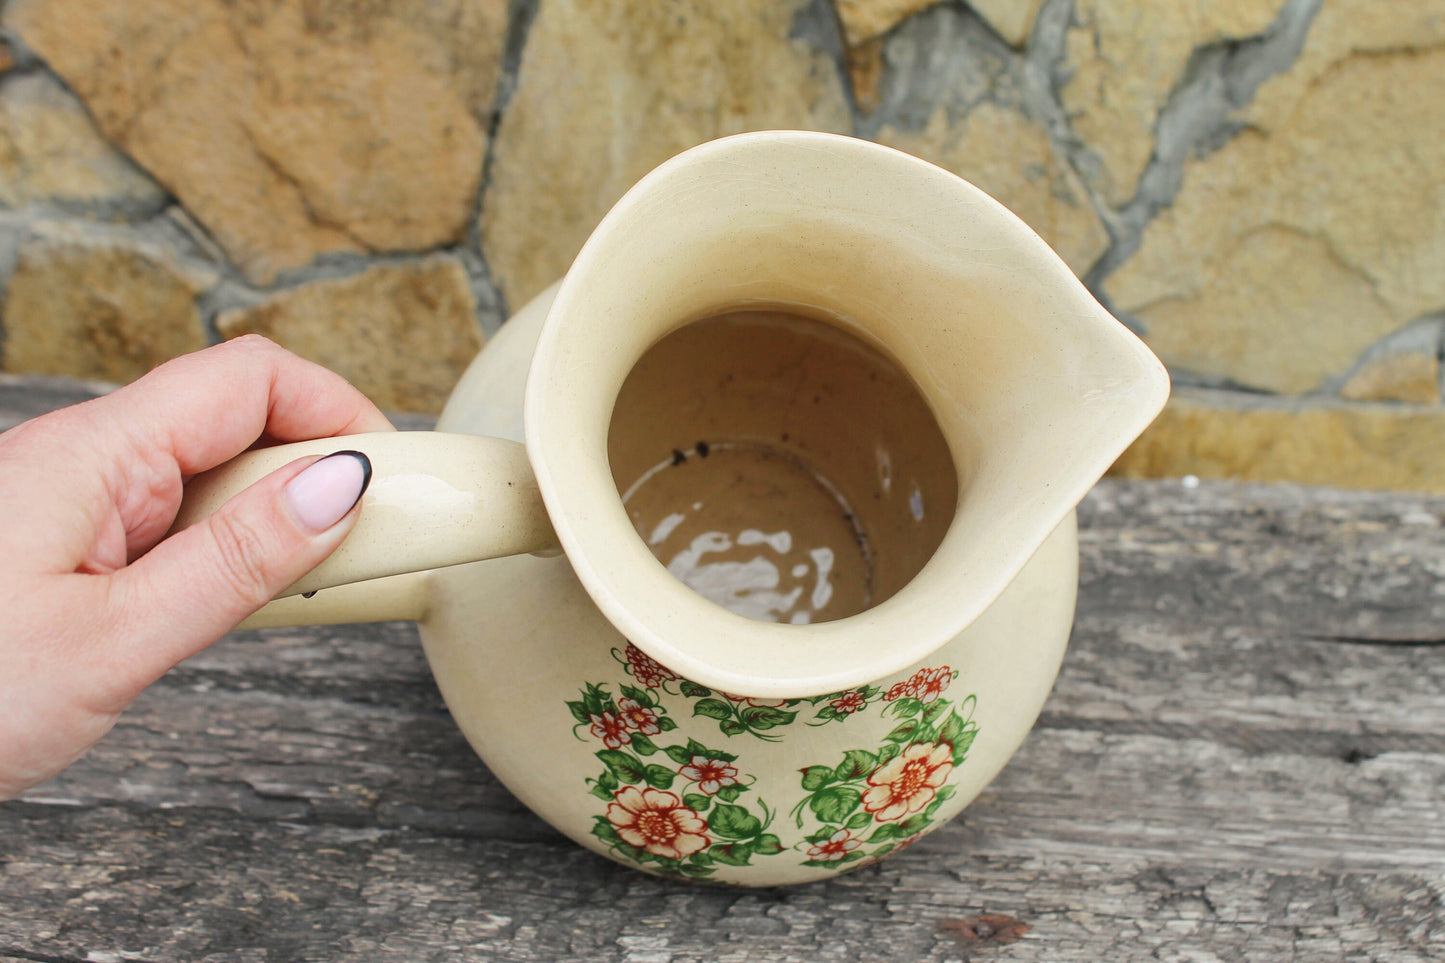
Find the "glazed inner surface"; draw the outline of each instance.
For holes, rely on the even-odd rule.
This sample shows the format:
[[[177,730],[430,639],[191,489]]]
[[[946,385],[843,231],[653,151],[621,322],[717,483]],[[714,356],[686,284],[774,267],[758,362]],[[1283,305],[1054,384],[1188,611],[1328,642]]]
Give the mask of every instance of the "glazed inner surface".
[[[941,543],[956,508],[958,480],[947,444],[928,406],[906,374],[882,353],[832,324],[780,311],[749,310],[716,315],[678,329],[650,348],[629,373],[616,401],[607,444],[614,481],[636,530],[666,569],[697,592],[734,612],[763,621],[805,624],[852,616],[892,596],[914,577]]]

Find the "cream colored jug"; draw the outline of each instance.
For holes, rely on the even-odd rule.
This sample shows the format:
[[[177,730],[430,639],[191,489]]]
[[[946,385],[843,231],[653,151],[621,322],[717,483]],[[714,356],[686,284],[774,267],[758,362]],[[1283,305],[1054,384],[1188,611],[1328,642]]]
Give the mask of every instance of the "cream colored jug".
[[[724,138],[679,155],[644,178],[604,219],[562,281],[514,316],[468,369],[434,431],[352,437],[344,442],[369,454],[375,473],[354,532],[336,555],[253,620],[253,626],[415,618],[436,680],[457,723],[493,772],[529,807],[581,844],[628,865],[669,876],[762,886],[816,880],[893,853],[958,813],[1000,770],[1032,726],[1056,676],[1070,630],[1078,580],[1074,506],[1165,403],[1169,380],[1153,354],[1098,304],[1046,244],[1001,205],[947,171],[873,143],[819,133],[769,132]],[[303,454],[337,449],[335,439],[251,453],[191,484],[186,517],[206,512],[253,479]]]

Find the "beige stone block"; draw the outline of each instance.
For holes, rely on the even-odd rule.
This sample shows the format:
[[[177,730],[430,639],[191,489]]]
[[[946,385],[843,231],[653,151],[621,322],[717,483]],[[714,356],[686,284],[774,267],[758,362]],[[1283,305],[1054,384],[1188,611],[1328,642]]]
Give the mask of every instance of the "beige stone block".
[[[1039,11],[1045,0],[970,0],[969,5],[982,17],[1008,42],[1015,47],[1022,47],[1030,36]]]
[[[1077,0],[1074,25],[1066,39],[1066,65],[1073,75],[1059,92],[1075,132],[1103,163],[1092,184],[1113,205],[1123,205],[1135,194],[1139,177],[1152,154],[1157,116],[1182,78],[1185,66],[1196,49],[1207,44],[1258,35],[1268,27],[1277,14],[1281,0]]]
[[[1249,113],[1250,127],[1218,151],[1189,165],[1176,202],[1146,227],[1141,249],[1106,282],[1115,303],[1143,319],[1150,343],[1169,364],[1273,391],[1303,392],[1348,369],[1366,347],[1445,304],[1445,136],[1445,98],[1423,95],[1445,87],[1445,0],[1391,8],[1396,22],[1391,31],[1367,29],[1380,18],[1351,0],[1325,5],[1297,68],[1265,84]],[[1360,14],[1358,38],[1337,21],[1353,8]]]
[[[846,41],[850,46],[856,46],[881,36],[912,15],[936,4],[940,0],[834,0],[840,21],[843,27]]]
[[[1072,169],[1055,154],[1044,131],[1021,113],[985,101],[960,118],[951,121],[946,107],[939,108],[922,131],[903,131],[887,125],[879,133],[877,140],[951,170],[1003,203],[1048,242],[1077,274],[1086,271],[1108,247],[1109,236]]]
[[[206,346],[197,302],[205,283],[179,264],[169,250],[114,240],[87,241],[44,239],[22,245],[3,305],[3,369],[12,372],[58,374],[123,383],[133,380],[168,359]]]
[[[1439,404],[1442,400],[1440,384],[1441,368],[1439,359],[1435,354],[1424,351],[1401,351],[1388,353],[1365,362],[1344,384],[1338,394],[1345,399],[1356,401],[1400,402],[1422,404]]]
[[[1196,477],[1296,483],[1339,487],[1445,492],[1445,407],[1365,404],[1315,399],[1289,399],[1180,387],[1160,417],[1116,463],[1111,473],[1125,477]]]
[[[837,65],[826,54],[791,36],[793,23],[808,5],[807,0],[748,0],[729,4],[684,0],[662,5],[610,0],[546,0],[532,25],[515,92],[499,127],[481,220],[483,249],[496,280],[514,309],[563,274],[600,218],[643,174],[678,152],[716,137],[748,130],[784,127],[849,132],[852,122]]]
[[[269,337],[290,350],[343,375],[384,410],[438,412],[464,369],[484,344],[474,314],[474,299],[465,270],[451,257],[436,257],[415,263],[378,265],[352,277],[318,281],[276,294],[257,306],[225,312],[217,320],[219,330],[226,339],[254,332]]]
[[[87,114],[82,104],[51,77],[39,73],[8,78],[0,86],[0,203],[13,207],[50,202],[64,204],[126,201],[143,205],[160,205],[165,199],[165,191],[107,142]]]
[[[845,39],[850,46],[859,46],[883,35],[909,17],[937,4],[940,0],[836,0],[837,12],[844,29]],[[970,0],[969,6],[984,19],[1012,46],[1021,47],[1028,38],[1044,0]]]
[[[4,20],[78,92],[106,134],[175,194],[253,281],[267,284],[279,270],[301,266],[325,252],[414,250],[456,241],[465,233],[478,188],[506,18],[506,0],[444,0],[423,4],[397,0],[351,0],[323,5],[297,0],[242,5],[214,0],[18,0],[7,7]]]

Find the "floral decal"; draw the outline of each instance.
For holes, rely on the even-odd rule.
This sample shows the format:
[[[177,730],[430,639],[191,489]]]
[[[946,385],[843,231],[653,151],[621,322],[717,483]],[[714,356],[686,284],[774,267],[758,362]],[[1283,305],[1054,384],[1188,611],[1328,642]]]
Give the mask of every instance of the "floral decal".
[[[944,697],[959,674],[948,666],[921,669],[890,687],[867,686],[805,699],[770,700],[719,693],[678,676],[633,646],[612,650],[613,658],[638,685],[620,684],[615,697],[608,684],[587,684],[577,700],[568,702],[577,738],[592,743],[602,769],[586,781],[590,792],[605,804],[593,820],[592,833],[619,859],[665,875],[707,879],[721,866],[745,866],[785,851],[781,839],[768,831],[778,812],[751,793],[755,779],[739,761],[738,755],[681,735],[678,722],[660,700],[673,696],[693,719],[715,720],[722,735],[779,742],[782,728],[802,719],[809,727],[845,723],[864,711],[892,726],[881,746],[846,750],[840,761],[801,768],[801,797],[789,812],[804,837],[793,846],[805,866],[833,869],[854,868],[911,844],[935,823],[939,810],[956,792],[948,782],[965,759],[976,734],[971,694],[956,704]]]
[[[954,795],[955,788],[947,783],[955,768],[963,763],[978,731],[972,716],[976,698],[969,696],[957,706],[941,697],[958,673],[946,668],[922,670],[906,682],[891,687],[882,697],[888,704],[881,712],[898,721],[879,749],[849,749],[836,764],[807,766],[800,770],[804,796],[792,810],[798,828],[804,828],[808,814],[820,825],[797,846],[806,856],[804,866],[831,866],[876,859],[908,844],[932,826],[942,805]]]
[[[614,699],[606,685],[588,684],[577,701],[568,701],[578,738],[594,740],[602,745],[594,754],[604,767],[598,776],[586,779],[592,794],[608,802],[603,813],[594,818],[592,833],[619,858],[667,875],[703,879],[713,874],[717,865],[748,866],[754,858],[784,852],[780,839],[767,831],[775,815],[764,803],[740,804],[738,799],[750,790],[751,776],[744,776],[735,764],[738,756],[709,748],[693,739],[665,746],[651,738],[678,729],[652,691],[628,685],[620,686],[621,699]]]
[[[680,798],[672,793],[650,788],[643,790],[630,786],[617,791],[604,816],[620,839],[628,845],[663,859],[676,861],[700,852],[711,845],[706,822],[693,810],[685,806]]]
[[[730,737],[748,735],[767,741],[778,742],[782,734],[771,731],[791,724],[809,708],[814,712],[806,724],[814,726],[843,721],[884,698],[883,690],[870,686],[808,698],[766,700],[718,692],[680,677],[644,653],[634,645],[628,644],[625,649],[612,651],[613,658],[636,680],[645,687],[693,699],[692,716],[716,720],[722,733]],[[945,668],[933,672],[940,672],[951,682],[952,674]]]

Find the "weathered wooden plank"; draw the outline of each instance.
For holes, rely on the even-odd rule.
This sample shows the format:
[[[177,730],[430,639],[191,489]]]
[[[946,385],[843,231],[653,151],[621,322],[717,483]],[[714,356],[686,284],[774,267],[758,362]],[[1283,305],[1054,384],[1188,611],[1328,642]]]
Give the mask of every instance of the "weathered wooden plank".
[[[105,808],[11,812],[0,891],[12,909],[0,923],[0,947],[49,958],[84,959],[97,952],[138,960],[302,959],[562,961],[646,961],[954,960],[966,951],[945,925],[991,912],[1028,924],[1028,937],[1008,949],[1009,960],[1194,959],[1271,960],[1427,960],[1443,941],[1440,880],[1417,872],[1361,873],[1325,867],[1306,873],[1283,873],[1266,866],[1221,866],[1188,858],[1126,858],[1064,848],[1029,855],[987,853],[988,829],[952,826],[894,859],[829,883],[785,890],[745,891],[698,887],[643,877],[572,848],[429,836],[409,831],[296,826],[243,820],[214,810],[163,811]]]
[[[1046,713],[1014,762],[962,819],[890,861],[828,884],[784,891],[743,892],[672,884],[614,866],[568,843],[519,806],[472,755],[444,713],[409,625],[235,633],[155,686],[86,760],[21,802],[0,806],[0,958],[66,959],[919,960],[982,958],[995,944],[966,937],[984,913],[1019,919],[1032,929],[998,956],[1013,959],[1423,960],[1445,956],[1445,663],[1436,644],[1445,625],[1445,499],[1256,486],[1105,481],[1082,506],[1083,581],[1074,643]],[[34,404],[28,387],[12,402],[0,380],[0,414]]]
[[[1140,853],[1168,852],[1208,859],[1219,865],[1268,863],[1298,871],[1325,864],[1360,871],[1407,867],[1445,869],[1445,821],[1437,817],[1445,791],[1445,754],[1393,751],[1353,762],[1280,746],[1239,748],[1203,736],[1138,734],[1046,726],[1037,729],[1003,774],[970,811],[986,806],[1000,823],[999,846],[1036,845],[1046,850],[1061,844]],[[222,808],[250,818],[388,829],[404,825],[440,834],[554,841],[555,835],[523,811],[472,756],[447,719],[326,700],[248,693],[217,701],[204,694],[160,690],[150,693],[85,763],[26,797],[37,804]]]

